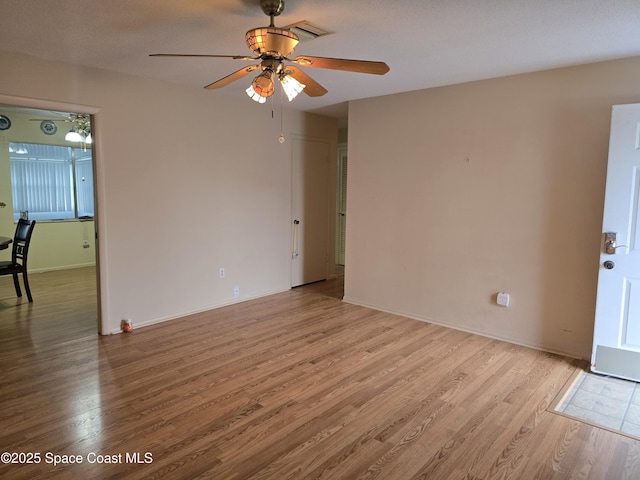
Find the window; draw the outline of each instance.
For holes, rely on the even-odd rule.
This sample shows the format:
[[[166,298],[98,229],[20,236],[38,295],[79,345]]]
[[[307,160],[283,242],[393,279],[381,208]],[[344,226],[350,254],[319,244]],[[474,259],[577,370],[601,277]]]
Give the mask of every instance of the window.
[[[17,143],[9,143],[14,221],[18,221],[22,212],[27,212],[29,219],[42,220],[59,220],[94,217],[93,170],[91,149],[49,145]]]

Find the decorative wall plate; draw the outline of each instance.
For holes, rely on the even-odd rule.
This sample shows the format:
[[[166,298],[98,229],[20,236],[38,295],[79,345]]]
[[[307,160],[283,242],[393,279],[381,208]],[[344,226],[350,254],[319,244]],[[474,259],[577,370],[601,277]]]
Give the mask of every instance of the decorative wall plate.
[[[47,134],[48,135],[54,135],[57,131],[57,126],[54,121],[49,120],[45,120],[41,122],[40,127],[43,133]]]
[[[0,131],[7,130],[11,127],[11,122],[9,118],[3,115],[0,115]]]

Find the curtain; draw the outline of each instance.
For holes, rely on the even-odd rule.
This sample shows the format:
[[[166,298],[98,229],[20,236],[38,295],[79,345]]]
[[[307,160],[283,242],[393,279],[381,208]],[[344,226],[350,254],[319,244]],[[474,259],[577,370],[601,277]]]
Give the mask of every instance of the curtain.
[[[18,154],[14,144],[10,144],[11,150],[10,157],[14,220],[18,219],[22,211],[27,211],[29,218],[43,220],[69,219],[78,216],[93,216],[93,175],[90,149],[85,152],[81,149],[59,146],[32,144],[21,144],[29,153]],[[77,184],[74,190],[74,173],[77,177]]]

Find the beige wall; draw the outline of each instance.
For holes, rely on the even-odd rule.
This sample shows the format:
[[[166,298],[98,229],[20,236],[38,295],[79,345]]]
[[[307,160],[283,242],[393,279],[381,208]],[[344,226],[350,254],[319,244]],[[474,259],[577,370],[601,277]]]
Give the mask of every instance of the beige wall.
[[[640,102],[640,58],[554,70],[352,102],[349,107],[349,163],[347,247],[345,300],[518,343],[587,358],[591,349],[611,106],[615,104]],[[498,291],[511,293],[511,306],[506,308],[495,305]]]
[[[129,318],[139,326],[290,288],[291,231],[291,141],[279,144],[280,120],[271,118],[270,106],[201,89],[191,89],[110,72],[78,67],[0,52],[3,73],[0,77],[0,94],[78,105],[95,115],[95,134],[100,274],[104,332],[118,331],[122,318]],[[336,158],[337,121],[324,117],[287,111],[283,121],[285,134],[327,139]],[[233,298],[233,286],[239,284],[241,296]],[[218,278],[218,268],[226,268],[226,279]]]
[[[66,221],[64,222],[37,222],[32,239],[29,257],[29,271],[34,273],[45,271],[81,267],[95,264],[94,221]],[[43,134],[40,129],[40,122],[30,121],[31,116],[5,112],[0,106],[0,113],[10,118],[12,123],[11,128],[0,133],[0,201],[6,203],[7,207],[0,210],[0,235],[13,236],[15,229],[11,191],[10,162],[8,147],[8,142],[17,142],[77,146],[63,139],[69,128],[64,128],[65,123],[59,123],[57,134],[50,136]],[[11,248],[0,252],[1,260],[10,260]],[[83,241],[89,242],[90,248],[83,248]]]

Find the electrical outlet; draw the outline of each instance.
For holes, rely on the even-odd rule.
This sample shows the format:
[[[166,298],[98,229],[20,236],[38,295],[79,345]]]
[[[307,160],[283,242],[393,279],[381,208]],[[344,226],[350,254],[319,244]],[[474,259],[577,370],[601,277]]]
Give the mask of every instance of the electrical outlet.
[[[225,270],[224,268],[220,268],[219,271],[219,278],[224,278],[225,276]]]
[[[501,306],[508,307],[510,303],[510,294],[508,293],[501,292],[497,294],[497,304]]]
[[[237,286],[234,286],[234,297],[238,297],[240,294],[239,286],[235,285]]]

